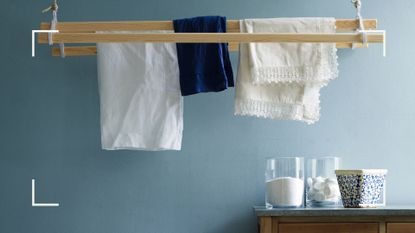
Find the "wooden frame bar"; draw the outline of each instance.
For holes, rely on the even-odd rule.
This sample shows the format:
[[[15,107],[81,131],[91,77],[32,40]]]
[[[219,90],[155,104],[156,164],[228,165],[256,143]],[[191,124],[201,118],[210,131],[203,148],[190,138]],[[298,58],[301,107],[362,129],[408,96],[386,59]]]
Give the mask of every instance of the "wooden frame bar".
[[[152,30],[173,30],[172,21],[124,21],[102,22],[61,22],[57,24],[57,29],[60,32],[53,35],[53,42],[58,43],[99,43],[122,42],[136,42],[175,43],[179,42],[184,43],[214,43],[229,42],[229,51],[238,51],[240,42],[275,42],[314,43],[337,42],[337,48],[352,48],[352,42],[356,43],[357,47],[363,47],[362,43],[358,43],[362,41],[361,35],[354,33],[316,34],[294,34],[240,33],[239,20],[228,20],[227,25],[228,29],[228,33],[165,33],[162,38],[159,34],[126,34],[104,33],[95,34],[98,31],[129,31]],[[96,55],[97,51],[95,46],[65,46],[65,56],[81,56]],[[336,19],[336,31],[342,32],[355,30],[358,26],[358,21],[354,19]],[[384,39],[382,34],[372,34],[368,36],[368,43],[382,43]],[[365,29],[377,29],[377,19],[368,19],[364,21]],[[38,33],[38,44],[48,43],[48,38],[47,33]],[[52,48],[52,56],[60,56],[60,52],[58,48]],[[40,29],[45,30],[50,28],[50,23],[41,23]]]
[[[116,33],[57,33],[53,35],[53,43],[114,43],[137,42],[168,43],[224,43],[228,42],[249,43],[271,42],[286,43],[332,43],[343,42],[347,43],[356,42],[361,42],[362,38],[360,34],[356,33],[305,34],[295,33],[286,34],[280,33],[196,33],[166,33],[164,34],[154,33],[124,34]],[[367,37],[369,43],[383,43],[383,34],[369,34]],[[47,38],[39,37],[39,43],[48,43]]]
[[[56,29],[62,32],[85,32],[108,31],[128,31],[151,30],[173,30],[173,26],[172,21],[111,21],[107,22],[103,21],[104,22],[58,22]],[[356,29],[359,25],[357,19],[336,19],[336,29],[339,31],[351,31]],[[240,32],[240,27],[239,20],[227,20],[227,32]],[[365,28],[369,30],[377,28],[377,19],[365,19],[364,24]],[[50,29],[50,23],[44,22],[40,26],[40,30],[46,30]]]
[[[96,46],[65,46],[65,55],[68,56],[93,56],[97,54],[97,50]],[[239,50],[238,43],[233,43],[229,44],[229,51],[234,52]],[[352,44],[348,43],[337,43],[337,48],[343,49],[344,48],[352,48]],[[52,56],[60,56],[60,48],[56,47],[52,48]],[[362,48],[364,47],[362,43],[356,43],[355,46],[357,48]]]
[[[93,56],[97,54],[97,47],[95,46],[65,46],[65,56]],[[52,48],[52,56],[60,56],[60,49],[59,47],[56,47]]]

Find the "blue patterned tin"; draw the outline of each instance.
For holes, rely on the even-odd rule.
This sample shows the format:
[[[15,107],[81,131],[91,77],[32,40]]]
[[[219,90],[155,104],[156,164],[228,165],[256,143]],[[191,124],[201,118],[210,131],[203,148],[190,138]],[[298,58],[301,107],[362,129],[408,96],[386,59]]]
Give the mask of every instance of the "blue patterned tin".
[[[366,169],[362,170],[335,170],[341,194],[343,205],[346,208],[352,208],[375,207],[379,206],[382,196],[384,196],[385,182],[385,178],[387,173],[387,169]]]

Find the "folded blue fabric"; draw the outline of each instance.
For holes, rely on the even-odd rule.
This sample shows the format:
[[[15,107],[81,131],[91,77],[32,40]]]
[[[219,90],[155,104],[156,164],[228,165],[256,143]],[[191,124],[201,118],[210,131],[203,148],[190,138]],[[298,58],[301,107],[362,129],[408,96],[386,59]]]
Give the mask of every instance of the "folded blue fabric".
[[[177,49],[180,77],[181,93],[184,96],[205,92],[218,92],[234,86],[233,73],[229,56],[228,47],[228,43],[203,43],[199,44],[183,43],[177,43]],[[178,33],[187,33],[196,32],[215,33],[226,32],[226,17],[216,16],[206,16],[200,17],[174,20],[174,31]]]

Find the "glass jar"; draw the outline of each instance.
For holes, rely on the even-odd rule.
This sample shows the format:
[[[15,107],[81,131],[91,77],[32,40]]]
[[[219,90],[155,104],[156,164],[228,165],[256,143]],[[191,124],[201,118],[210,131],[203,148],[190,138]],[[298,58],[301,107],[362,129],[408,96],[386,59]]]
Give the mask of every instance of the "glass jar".
[[[341,196],[335,173],[335,170],[340,168],[340,158],[336,157],[323,157],[321,158],[313,158],[307,159],[306,166],[306,205],[310,207],[324,207],[337,206],[341,204]]]
[[[304,159],[299,157],[283,157],[279,158],[273,158],[267,160],[265,176],[265,185],[266,189],[265,202],[266,208],[292,208],[304,206]]]

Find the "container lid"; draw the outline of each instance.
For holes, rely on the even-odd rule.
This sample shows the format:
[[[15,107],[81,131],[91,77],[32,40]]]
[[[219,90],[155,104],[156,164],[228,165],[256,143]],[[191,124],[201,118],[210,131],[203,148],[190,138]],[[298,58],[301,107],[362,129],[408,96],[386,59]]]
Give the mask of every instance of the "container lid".
[[[335,174],[338,175],[361,175],[365,174],[380,175],[386,175],[388,171],[387,169],[359,169],[355,170],[335,170]]]

